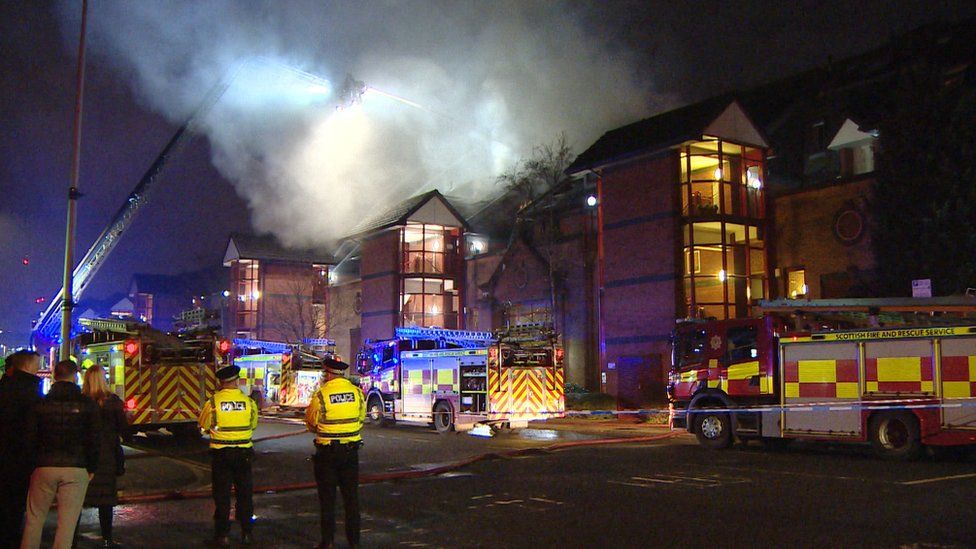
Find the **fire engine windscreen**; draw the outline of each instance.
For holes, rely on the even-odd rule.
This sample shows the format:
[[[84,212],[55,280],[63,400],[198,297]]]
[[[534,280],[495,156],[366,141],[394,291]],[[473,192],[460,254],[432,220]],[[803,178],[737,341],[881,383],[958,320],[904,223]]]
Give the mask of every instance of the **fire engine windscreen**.
[[[170,3],[105,0],[89,6],[89,36],[94,63],[110,62],[122,78],[128,78],[141,103],[181,125],[219,79],[243,60],[263,60],[246,64],[198,128],[209,140],[213,164],[249,203],[255,229],[274,233],[287,245],[317,245],[349,233],[362,218],[415,194],[436,188],[451,196],[478,198],[498,193],[497,176],[539,145],[552,142],[563,132],[569,142],[581,148],[611,127],[651,114],[651,86],[632,65],[630,55],[601,36],[581,19],[573,4],[509,1],[485,3],[399,2],[311,2],[251,3],[224,1]],[[76,2],[61,3],[66,47],[74,42],[80,8]],[[352,87],[342,86],[347,73],[352,75]]]

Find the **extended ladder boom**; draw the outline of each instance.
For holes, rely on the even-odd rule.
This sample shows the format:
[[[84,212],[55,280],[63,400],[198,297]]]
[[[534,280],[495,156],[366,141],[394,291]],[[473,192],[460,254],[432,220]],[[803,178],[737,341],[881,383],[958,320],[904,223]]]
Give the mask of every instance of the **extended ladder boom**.
[[[149,201],[159,175],[169,159],[192,134],[196,124],[210,109],[230,85],[231,77],[223,80],[211,89],[203,103],[176,132],[150,166],[110,222],[75,268],[73,278],[73,296],[75,300],[79,299],[96,273],[116,246],[123,235],[131,225],[136,215]],[[64,293],[63,286],[41,316],[33,330],[34,340],[54,341],[59,337]]]

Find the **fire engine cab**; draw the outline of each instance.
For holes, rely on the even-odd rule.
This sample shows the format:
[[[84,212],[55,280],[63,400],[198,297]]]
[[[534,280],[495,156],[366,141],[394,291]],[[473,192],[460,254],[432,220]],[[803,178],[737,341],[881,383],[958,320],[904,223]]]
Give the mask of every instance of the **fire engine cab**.
[[[870,442],[880,458],[909,459],[918,456],[923,446],[976,444],[976,300],[967,298],[875,299],[815,301],[782,300],[762,303],[763,317],[747,319],[679,321],[673,336],[672,366],[668,388],[674,427],[688,429],[707,448],[726,448],[737,438],[775,444],[794,439]]]
[[[357,365],[361,387],[367,400],[368,419],[378,423],[386,420],[428,424],[432,423],[437,431],[468,430],[481,423],[496,428],[524,428],[531,421],[565,416],[563,357],[551,331],[539,325],[523,325],[498,333],[426,328],[397,328],[393,340],[368,341],[358,356]]]

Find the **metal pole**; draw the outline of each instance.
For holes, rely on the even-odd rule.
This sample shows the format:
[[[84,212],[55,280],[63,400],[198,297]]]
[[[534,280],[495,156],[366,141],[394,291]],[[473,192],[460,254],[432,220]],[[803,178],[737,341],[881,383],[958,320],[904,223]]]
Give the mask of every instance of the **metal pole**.
[[[73,300],[73,277],[74,261],[73,254],[76,217],[76,204],[79,196],[78,185],[80,164],[82,111],[84,86],[85,52],[85,44],[88,0],[82,0],[82,14],[78,56],[74,126],[73,156],[70,176],[71,180],[68,195],[68,203],[63,283],[64,287],[61,326],[60,359],[65,360],[69,359],[71,354],[71,336]]]

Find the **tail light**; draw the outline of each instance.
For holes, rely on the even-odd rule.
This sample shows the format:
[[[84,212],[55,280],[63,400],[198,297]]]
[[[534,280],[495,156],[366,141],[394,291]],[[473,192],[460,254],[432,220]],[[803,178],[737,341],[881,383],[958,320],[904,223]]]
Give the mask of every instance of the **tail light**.
[[[557,347],[555,350],[555,359],[557,364],[562,364],[564,357],[564,349],[561,347]]]
[[[137,402],[135,398],[130,398],[125,402],[125,406],[127,410],[133,410],[136,408]]]
[[[218,350],[222,355],[226,355],[231,349],[231,345],[230,341],[226,340],[220,340],[218,344]]]
[[[139,345],[138,341],[132,340],[127,340],[124,345],[124,351],[127,358],[134,356],[138,353],[139,349]]]
[[[489,364],[494,366],[497,362],[498,356],[498,348],[493,346],[488,349]]]

